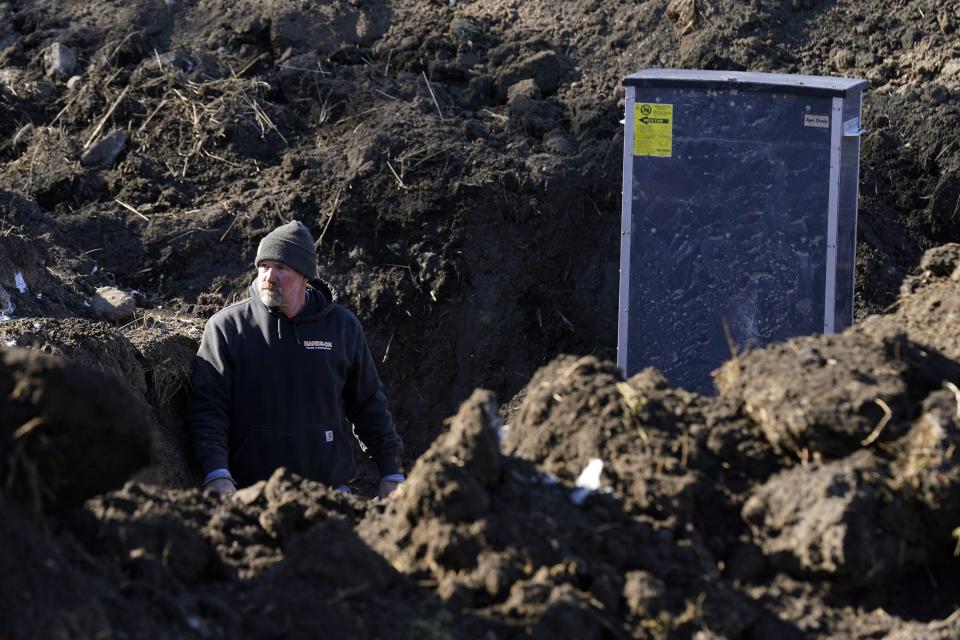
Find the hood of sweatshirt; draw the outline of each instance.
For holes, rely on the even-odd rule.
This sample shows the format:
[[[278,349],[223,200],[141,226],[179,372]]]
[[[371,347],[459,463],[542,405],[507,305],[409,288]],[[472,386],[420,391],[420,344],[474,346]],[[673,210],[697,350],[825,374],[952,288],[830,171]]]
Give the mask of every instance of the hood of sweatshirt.
[[[308,281],[306,299],[303,309],[294,318],[287,318],[278,308],[266,306],[261,299],[256,277],[250,286],[251,297],[257,308],[262,310],[279,320],[283,320],[297,324],[315,321],[330,313],[335,306],[336,298],[331,286],[320,278],[315,278]]]

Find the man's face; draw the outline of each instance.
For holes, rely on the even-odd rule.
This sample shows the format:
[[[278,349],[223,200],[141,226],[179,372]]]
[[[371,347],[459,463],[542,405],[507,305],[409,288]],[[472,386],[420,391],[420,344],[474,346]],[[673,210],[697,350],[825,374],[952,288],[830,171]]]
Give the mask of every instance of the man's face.
[[[261,298],[265,305],[286,310],[298,305],[302,301],[307,281],[306,277],[281,262],[270,260],[263,260],[258,263],[258,286]]]

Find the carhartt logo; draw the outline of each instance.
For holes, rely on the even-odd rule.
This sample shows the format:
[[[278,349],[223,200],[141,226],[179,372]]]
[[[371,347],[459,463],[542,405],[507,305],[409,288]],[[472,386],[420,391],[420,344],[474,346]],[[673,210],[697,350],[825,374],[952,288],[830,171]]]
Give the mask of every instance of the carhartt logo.
[[[332,341],[310,340],[305,340],[303,344],[305,349],[316,350],[332,350],[333,346]]]

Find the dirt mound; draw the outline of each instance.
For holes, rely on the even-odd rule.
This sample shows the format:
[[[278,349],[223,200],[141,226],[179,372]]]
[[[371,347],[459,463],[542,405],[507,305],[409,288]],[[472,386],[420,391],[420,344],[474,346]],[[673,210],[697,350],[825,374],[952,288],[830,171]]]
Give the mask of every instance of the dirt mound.
[[[914,274],[903,283],[897,305],[891,314],[868,318],[863,324],[863,329],[867,334],[876,335],[890,332],[892,328],[900,328],[911,340],[937,350],[953,360],[960,360],[960,339],[952,328],[960,314],[960,300],[957,296],[957,282],[960,278],[960,244],[947,244],[927,252],[919,264],[918,273]]]
[[[131,474],[149,461],[152,428],[147,416],[147,409],[140,399],[113,378],[94,369],[70,364],[60,359],[22,349],[6,349],[1,352],[3,370],[0,376],[0,396],[4,402],[1,432],[3,444],[0,450],[0,473],[5,479],[5,492],[17,497],[27,508],[38,512],[43,509],[72,506],[122,484]]]
[[[829,574],[837,582],[873,583],[892,579],[918,566],[934,564],[955,551],[954,533],[960,514],[960,484],[957,480],[957,395],[951,390],[942,390],[928,396],[909,434],[875,452],[864,448],[840,460],[796,467],[783,471],[754,492],[744,506],[743,515],[763,549],[775,565],[792,572]]]
[[[746,410],[762,428],[768,440],[777,448],[805,459],[842,457],[872,443],[896,440],[905,434],[921,400],[946,379],[957,379],[960,375],[957,363],[895,334],[876,340],[855,330],[842,335],[799,338],[741,355],[725,364],[716,374],[716,385],[721,394],[743,402]]]
[[[630,516],[618,499],[603,493],[580,492],[555,480],[519,460],[501,456],[498,444],[499,417],[493,395],[478,391],[461,408],[450,427],[418,461],[400,495],[389,503],[384,513],[370,512],[358,529],[366,541],[405,573],[433,582],[440,597],[453,606],[499,621],[516,634],[526,627],[534,638],[553,637],[574,627],[582,637],[690,637],[696,630],[707,629],[721,637],[737,637],[756,622],[759,613],[722,583],[706,552],[692,543],[675,540],[669,528]],[[695,608],[689,599],[692,592],[700,595]]]
[[[744,506],[743,517],[753,527],[755,539],[774,565],[791,572],[828,574],[837,581],[870,583],[890,578],[909,571],[927,560],[924,544],[929,534],[918,517],[915,506],[894,493],[890,486],[892,475],[888,465],[865,450],[836,461],[792,468],[777,475],[753,493]]]
[[[25,318],[0,322],[0,342],[6,347],[18,347],[66,358],[69,362],[102,371],[116,378],[115,384],[124,386],[144,412],[151,425],[153,457],[151,466],[138,475],[139,479],[176,487],[193,486],[197,480],[192,469],[192,455],[188,448],[182,423],[189,401],[189,378],[198,344],[197,338],[203,325],[194,319],[151,311],[134,324],[118,330],[105,323],[79,319]]]
[[[420,637],[428,631],[452,638],[466,637],[440,602],[403,577],[361,541],[351,526],[362,512],[363,503],[310,482],[279,471],[268,481],[246,490],[237,501],[225,502],[211,494],[163,489],[133,483],[59,519],[52,543],[16,512],[3,520],[4,545],[22,551],[5,584],[24,586],[24,608],[18,599],[0,601],[6,637],[29,638],[49,633],[143,636],[163,638],[237,636],[256,638],[333,636],[397,638]],[[56,588],[42,587],[43,581],[57,578]],[[48,566],[48,572],[37,577],[36,566]]]
[[[24,514],[22,510],[9,503],[4,496],[0,496],[0,537],[7,552],[0,559],[0,568],[3,572],[3,596],[0,600],[0,614],[3,620],[4,635],[13,638],[50,637],[66,637],[83,632],[109,628],[104,607],[65,556],[61,547],[47,538]]]
[[[754,423],[732,403],[670,388],[659,373],[651,369],[624,381],[616,366],[592,357],[560,357],[534,374],[521,405],[505,430],[504,451],[530,460],[565,482],[574,483],[594,459],[603,463],[601,481],[626,499],[628,505],[682,533],[693,526],[708,547],[723,556],[736,544],[739,515],[736,493],[774,473],[778,467],[777,457]]]

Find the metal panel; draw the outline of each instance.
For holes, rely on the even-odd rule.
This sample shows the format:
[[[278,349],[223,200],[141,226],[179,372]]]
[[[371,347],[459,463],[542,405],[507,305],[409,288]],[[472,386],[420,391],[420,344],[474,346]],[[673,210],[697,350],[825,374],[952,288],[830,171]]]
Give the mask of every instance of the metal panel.
[[[657,366],[674,384],[703,392],[712,391],[711,371],[730,357],[731,349],[752,348],[795,335],[844,328],[852,302],[849,284],[853,266],[856,209],[855,174],[849,177],[852,146],[843,132],[849,110],[848,99],[816,92],[743,91],[741,83],[719,91],[712,77],[706,89],[682,86],[655,87],[641,82],[628,82],[625,123],[618,363],[628,376],[646,366]],[[828,78],[837,86],[858,88],[862,82]]]
[[[625,77],[624,82],[626,86],[668,88],[694,88],[701,91],[714,90],[725,91],[732,90],[774,93],[787,93],[812,96],[849,97],[854,94],[858,95],[869,86],[866,80],[837,77],[752,72],[676,69],[648,69]]]

